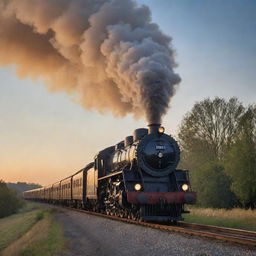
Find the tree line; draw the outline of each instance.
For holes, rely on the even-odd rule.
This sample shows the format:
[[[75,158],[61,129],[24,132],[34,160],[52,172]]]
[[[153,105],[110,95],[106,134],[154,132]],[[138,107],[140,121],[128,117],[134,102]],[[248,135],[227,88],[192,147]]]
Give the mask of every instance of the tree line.
[[[34,189],[42,187],[41,185],[33,183],[19,182],[15,183],[7,183],[8,188],[14,190],[19,194],[17,195],[20,195],[25,191]]]
[[[198,205],[205,207],[225,208],[240,207],[255,209],[256,205],[256,105],[251,105],[246,107],[236,98],[232,98],[228,100],[217,97],[212,100],[208,98],[195,104],[190,112],[186,114],[179,128],[178,139],[181,146],[181,167],[190,170],[191,182],[194,190],[197,191]]]

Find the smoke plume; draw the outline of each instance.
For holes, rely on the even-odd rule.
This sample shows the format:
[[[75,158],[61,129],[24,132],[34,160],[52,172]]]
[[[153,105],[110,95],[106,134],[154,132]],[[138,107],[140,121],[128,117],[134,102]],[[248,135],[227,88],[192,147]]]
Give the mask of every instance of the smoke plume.
[[[180,82],[180,78],[173,70],[176,65],[174,59],[174,52],[171,46],[171,37],[163,34],[157,25],[151,22],[151,13],[147,6],[139,6],[132,0],[0,0],[0,66],[16,64],[17,76],[22,77],[29,77],[35,79],[42,79],[50,92],[64,91],[77,96],[81,104],[88,109],[95,109],[103,113],[110,111],[116,116],[123,116],[130,113],[137,117],[145,115],[149,123],[160,123],[162,115],[166,113],[169,106],[170,99],[174,94],[176,85]]]

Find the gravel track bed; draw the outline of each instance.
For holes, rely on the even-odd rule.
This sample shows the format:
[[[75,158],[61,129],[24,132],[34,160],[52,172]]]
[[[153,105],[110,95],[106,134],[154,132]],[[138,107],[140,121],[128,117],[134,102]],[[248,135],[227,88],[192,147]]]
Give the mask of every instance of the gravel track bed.
[[[256,256],[256,249],[243,247],[207,239],[175,233],[169,233],[144,227],[115,221],[95,216],[85,214],[66,209],[61,209],[56,215],[56,220],[62,223],[64,230],[64,234],[67,239],[67,250],[57,256],[109,256],[107,255],[116,256],[134,256],[132,255],[162,256],[166,255],[171,256],[215,256],[219,255],[232,256]]]

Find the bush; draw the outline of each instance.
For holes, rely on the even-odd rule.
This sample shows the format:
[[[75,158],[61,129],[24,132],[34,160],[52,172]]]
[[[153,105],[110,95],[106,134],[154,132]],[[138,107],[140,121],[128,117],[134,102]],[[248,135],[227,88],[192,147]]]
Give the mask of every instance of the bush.
[[[44,217],[44,213],[45,212],[41,211],[37,213],[36,218],[37,221],[42,220]]]
[[[16,192],[12,190],[10,190],[4,182],[0,180],[0,218],[2,218],[10,215],[17,212],[23,205],[23,201],[18,197]]]
[[[229,177],[224,173],[224,169],[222,165],[217,163],[210,163],[204,166],[193,173],[192,178],[193,184],[197,194],[198,205],[203,207],[222,208],[229,208],[235,205],[235,195],[231,192],[230,187],[231,183]]]

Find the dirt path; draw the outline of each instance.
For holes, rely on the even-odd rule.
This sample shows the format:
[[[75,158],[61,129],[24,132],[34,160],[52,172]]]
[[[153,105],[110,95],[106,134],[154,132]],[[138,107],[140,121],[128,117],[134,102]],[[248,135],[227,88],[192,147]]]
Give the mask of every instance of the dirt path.
[[[152,256],[157,255],[161,256],[165,255],[176,256],[210,256],[214,255],[237,256],[256,256],[256,250],[231,245],[220,242],[203,239],[172,233],[168,233],[157,230],[147,228],[110,220],[65,209],[61,209],[56,215],[56,220],[62,223],[64,230],[64,234],[67,239],[67,251],[57,256],[107,256],[134,255],[139,256],[143,255]]]

